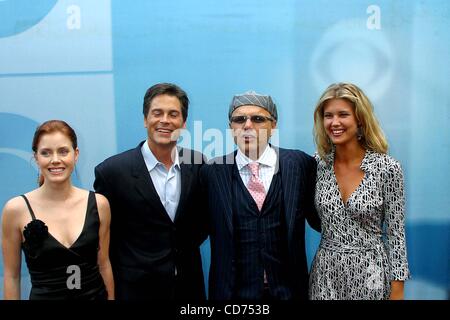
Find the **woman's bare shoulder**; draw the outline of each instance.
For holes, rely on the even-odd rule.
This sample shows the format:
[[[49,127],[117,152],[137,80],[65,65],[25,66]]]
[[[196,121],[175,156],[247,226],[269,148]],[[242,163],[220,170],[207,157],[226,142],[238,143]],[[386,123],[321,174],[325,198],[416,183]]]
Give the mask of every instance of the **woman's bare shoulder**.
[[[2,216],[2,220],[4,224],[12,225],[16,225],[21,224],[25,218],[26,214],[29,215],[27,207],[24,199],[21,196],[17,196],[7,201],[3,209]]]

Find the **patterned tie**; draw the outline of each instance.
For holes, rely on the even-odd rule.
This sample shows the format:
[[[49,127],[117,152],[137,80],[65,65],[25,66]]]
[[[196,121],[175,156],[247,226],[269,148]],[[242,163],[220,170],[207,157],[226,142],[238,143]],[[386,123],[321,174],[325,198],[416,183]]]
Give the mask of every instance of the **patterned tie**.
[[[249,191],[257,205],[259,210],[261,211],[262,206],[264,202],[265,198],[266,195],[264,186],[260,178],[259,177],[259,163],[255,162],[251,163],[249,163],[248,166],[252,174],[247,187]]]

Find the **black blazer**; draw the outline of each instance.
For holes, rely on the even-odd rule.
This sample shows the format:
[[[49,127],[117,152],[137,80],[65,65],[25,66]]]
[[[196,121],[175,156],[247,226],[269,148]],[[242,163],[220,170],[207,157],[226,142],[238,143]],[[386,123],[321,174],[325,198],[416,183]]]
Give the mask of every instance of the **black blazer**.
[[[289,260],[289,282],[295,299],[307,299],[308,285],[308,273],[305,246],[305,217],[314,229],[320,231],[320,221],[314,206],[314,198],[316,171],[316,160],[302,151],[274,148],[278,155],[278,168],[281,174],[287,232]],[[235,160],[235,152],[221,158],[213,159],[210,164],[201,167],[200,178],[208,202],[208,213],[211,250],[211,263],[209,277],[209,298],[213,300],[227,300],[232,298],[235,278],[235,267],[233,241],[232,202],[231,189],[233,164]]]
[[[144,161],[141,151],[143,141],[136,148],[108,158],[95,168],[94,189],[108,198],[111,208],[111,232],[110,257],[115,280],[116,295],[117,299],[178,299],[201,300],[205,298],[202,264],[199,247],[206,238],[204,211],[199,200],[199,170],[203,162],[203,154],[187,149],[179,149],[181,173],[181,192],[174,223],[168,216],[160,200]],[[175,278],[175,266],[178,272]]]

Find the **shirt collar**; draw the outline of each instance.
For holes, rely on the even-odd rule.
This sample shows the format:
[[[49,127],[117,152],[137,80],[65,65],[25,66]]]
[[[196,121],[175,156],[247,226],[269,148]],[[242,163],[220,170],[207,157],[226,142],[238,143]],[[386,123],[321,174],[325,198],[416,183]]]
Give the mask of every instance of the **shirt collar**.
[[[368,172],[372,171],[372,163],[374,162],[374,158],[376,158],[376,154],[374,151],[366,149],[365,154],[361,163],[360,167],[364,172]],[[327,166],[331,169],[332,169],[334,165],[335,148],[334,145],[330,153],[325,156],[325,162]]]
[[[148,140],[146,140],[142,146],[141,148],[141,152],[143,156],[146,166],[149,172],[151,171],[159,164],[164,166],[160,161],[159,162],[150,149],[148,144]],[[177,151],[176,149],[174,162],[172,166],[178,169],[180,169],[179,159],[178,150]]]
[[[236,163],[239,171],[250,163],[255,162],[257,162],[263,165],[270,167],[276,167],[277,155],[274,149],[269,145],[267,145],[264,151],[259,158],[255,161],[254,161],[249,158],[238,148],[238,150],[236,156]]]

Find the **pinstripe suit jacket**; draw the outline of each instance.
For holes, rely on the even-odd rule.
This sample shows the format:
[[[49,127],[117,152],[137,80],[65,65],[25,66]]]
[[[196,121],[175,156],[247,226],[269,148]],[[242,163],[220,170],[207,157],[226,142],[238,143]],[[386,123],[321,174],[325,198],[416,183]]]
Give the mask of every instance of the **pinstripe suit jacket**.
[[[314,229],[320,231],[320,221],[314,207],[314,197],[316,170],[316,160],[302,151],[274,148],[278,156],[277,167],[280,171],[285,213],[289,258],[289,281],[294,298],[299,299],[306,299],[308,288],[308,274],[305,247],[305,217]],[[236,152],[223,157],[214,159],[209,164],[202,167],[200,173],[200,177],[204,190],[204,195],[207,200],[211,253],[211,263],[209,277],[209,300],[228,300],[232,298],[235,281],[235,264],[232,215],[232,174]]]

